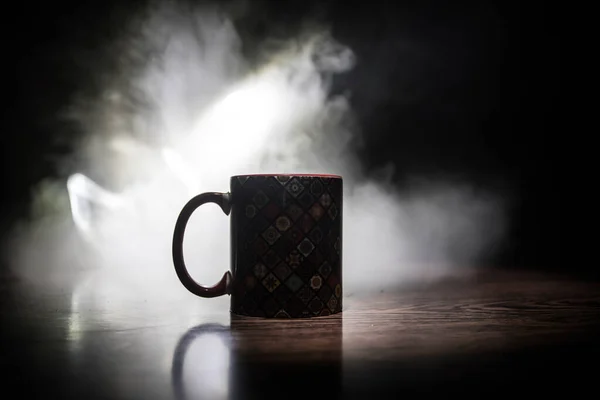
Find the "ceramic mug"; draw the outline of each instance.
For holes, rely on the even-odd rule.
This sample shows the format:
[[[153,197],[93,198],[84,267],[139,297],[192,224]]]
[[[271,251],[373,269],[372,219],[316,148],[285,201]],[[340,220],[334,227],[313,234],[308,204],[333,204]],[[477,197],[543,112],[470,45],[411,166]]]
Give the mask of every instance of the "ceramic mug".
[[[215,297],[227,294],[231,296],[231,312],[238,315],[272,318],[301,318],[323,316],[342,312],[342,209],[343,177],[336,175],[304,174],[262,175],[238,175],[230,178],[230,193],[207,192],[192,198],[183,208],[176,222],[172,247],[174,267],[180,282],[192,293],[201,297]],[[183,253],[183,242],[186,225],[194,210],[203,204],[212,202],[218,204],[226,215],[230,215],[231,263],[230,269],[215,286],[207,287],[198,284],[189,274],[185,265]]]

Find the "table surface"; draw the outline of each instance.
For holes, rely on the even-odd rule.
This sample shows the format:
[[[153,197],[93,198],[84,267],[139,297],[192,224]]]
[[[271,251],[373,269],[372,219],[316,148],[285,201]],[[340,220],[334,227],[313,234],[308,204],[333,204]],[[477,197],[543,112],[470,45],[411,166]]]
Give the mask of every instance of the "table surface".
[[[181,289],[173,296],[144,290],[94,276],[61,285],[40,285],[9,279],[1,280],[2,355],[1,360],[3,384],[18,390],[24,397],[140,399],[223,398],[360,398],[388,394],[393,398],[413,394],[469,392],[479,395],[514,393],[515,389],[553,392],[561,388],[574,393],[595,385],[599,350],[594,338],[600,333],[600,284],[521,272],[483,272],[469,279],[377,292],[345,295],[342,315],[302,320],[267,320],[229,316],[228,298],[198,299]]]

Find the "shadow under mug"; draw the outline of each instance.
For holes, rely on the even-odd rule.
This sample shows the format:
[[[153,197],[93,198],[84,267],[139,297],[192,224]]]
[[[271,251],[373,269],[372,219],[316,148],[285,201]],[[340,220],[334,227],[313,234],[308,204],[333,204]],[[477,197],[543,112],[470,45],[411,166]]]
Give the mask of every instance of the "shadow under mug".
[[[342,311],[342,205],[343,184],[342,177],[337,175],[296,174],[262,175],[238,175],[230,178],[230,193],[207,192],[192,198],[183,208],[176,222],[172,245],[174,267],[180,282],[192,293],[201,297],[215,297],[227,294],[231,295],[231,312],[238,315],[273,318],[301,318],[331,315]],[[226,215],[230,215],[231,267],[217,284],[211,287],[199,285],[189,274],[184,263],[183,243],[186,226],[193,212],[203,204],[212,202],[218,204]]]

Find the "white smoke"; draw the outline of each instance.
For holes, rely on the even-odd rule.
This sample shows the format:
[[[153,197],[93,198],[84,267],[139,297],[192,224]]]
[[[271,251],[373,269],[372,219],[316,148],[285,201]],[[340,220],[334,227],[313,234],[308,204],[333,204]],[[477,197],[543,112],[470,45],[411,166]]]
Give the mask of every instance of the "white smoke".
[[[42,283],[65,281],[82,269],[92,268],[124,283],[128,297],[192,296],[178,283],[172,265],[170,249],[174,223],[181,208],[190,197],[203,191],[228,191],[229,175],[249,173],[330,173],[343,175],[345,188],[343,266],[345,293],[386,289],[410,281],[423,281],[464,274],[501,239],[504,229],[503,200],[465,184],[419,181],[400,193],[384,179],[374,180],[364,174],[349,142],[358,132],[347,97],[329,95],[330,76],[350,69],[356,60],[351,50],[334,40],[325,30],[305,32],[299,40],[290,41],[260,67],[252,69],[241,54],[242,42],[230,20],[215,10],[203,10],[192,13],[170,3],[152,10],[145,18],[141,34],[123,38],[121,49],[122,68],[107,82],[105,92],[97,98],[73,103],[69,113],[86,133],[79,152],[84,172],[72,175],[67,182],[52,183],[42,193],[55,207],[51,214],[43,206],[42,215],[35,223],[23,226],[12,244],[16,253],[14,267],[20,275]],[[190,272],[198,282],[214,284],[229,266],[229,222],[217,207],[209,205],[198,209],[187,227],[185,253]],[[89,284],[89,290],[101,291],[101,286]]]

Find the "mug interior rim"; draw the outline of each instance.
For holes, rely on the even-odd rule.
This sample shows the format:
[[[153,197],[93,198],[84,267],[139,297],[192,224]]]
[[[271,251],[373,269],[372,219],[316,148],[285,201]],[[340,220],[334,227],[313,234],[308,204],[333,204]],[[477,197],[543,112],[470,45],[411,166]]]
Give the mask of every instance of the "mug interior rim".
[[[279,176],[294,177],[316,177],[325,178],[342,179],[342,176],[333,174],[325,174],[295,173],[280,173],[276,174],[249,174],[233,175],[232,178],[243,177],[255,177],[259,176],[266,177],[275,177]]]

